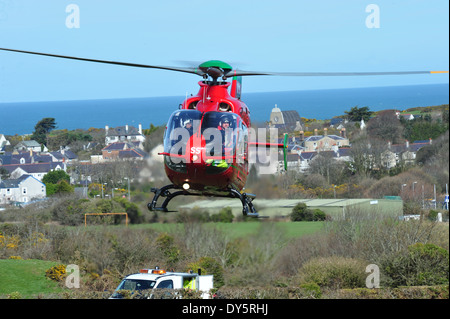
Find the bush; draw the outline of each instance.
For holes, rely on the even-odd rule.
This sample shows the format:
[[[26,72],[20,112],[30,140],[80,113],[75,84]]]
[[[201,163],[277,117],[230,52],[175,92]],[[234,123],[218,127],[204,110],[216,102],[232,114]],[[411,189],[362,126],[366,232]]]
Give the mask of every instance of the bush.
[[[166,258],[169,265],[171,265],[175,263],[179,260],[181,253],[180,249],[177,246],[174,241],[174,238],[170,235],[166,233],[161,233],[156,240],[156,244],[157,248],[161,251]]]
[[[304,283],[306,284],[301,284],[300,287],[301,288],[308,294],[317,299],[320,299],[322,296],[322,292],[318,284],[314,283]]]
[[[409,246],[406,253],[398,255],[386,261],[383,265],[384,272],[387,276],[386,280],[386,284],[394,287],[403,286],[438,285],[449,283],[449,252],[445,249],[433,244],[417,243]]]
[[[122,205],[122,206],[125,210],[126,214],[127,213],[130,220],[130,223],[141,223],[143,220],[142,215],[137,205],[131,202],[124,198],[114,198],[114,202],[115,201]]]
[[[319,209],[316,209],[312,210],[308,208],[307,209],[307,205],[303,203],[298,203],[293,209],[290,216],[292,222],[293,221],[322,221],[326,219],[326,216],[324,212]]]
[[[230,207],[224,207],[226,208],[222,208],[218,214],[215,214],[211,216],[211,220],[214,222],[218,222],[231,223],[233,220],[234,216]]]
[[[60,264],[52,267],[46,271],[46,277],[52,280],[56,281],[60,281],[65,277],[66,273],[66,266],[62,264]]]
[[[339,289],[348,288],[358,288],[365,287],[365,281],[367,274],[364,272],[368,263],[356,259],[334,256],[336,257],[325,257],[314,258],[305,263],[299,271],[300,284],[316,284],[322,288],[335,288]]]
[[[313,214],[313,220],[316,221],[323,221],[327,219],[327,217],[325,213],[322,210],[318,209],[314,209]]]
[[[194,207],[193,209],[189,210],[181,210],[177,215],[175,219],[176,224],[177,223],[193,223],[191,222],[205,223],[210,222],[211,218],[210,214],[206,211],[205,211],[198,207]]]
[[[48,173],[43,177],[42,181],[46,186],[46,192],[47,196],[64,193],[73,193],[75,188],[70,185],[70,176],[62,170],[58,170],[56,171],[52,171]]]
[[[197,262],[191,263],[187,267],[195,273],[198,269],[202,269],[201,270],[202,275],[214,275],[214,288],[220,288],[225,284],[224,280],[223,269],[218,261],[211,257],[201,257]]]

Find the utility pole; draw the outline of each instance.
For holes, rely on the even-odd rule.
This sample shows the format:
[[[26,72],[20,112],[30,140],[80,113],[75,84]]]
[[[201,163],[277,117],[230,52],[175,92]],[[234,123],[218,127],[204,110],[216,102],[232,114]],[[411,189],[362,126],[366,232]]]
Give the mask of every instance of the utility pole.
[[[446,184],[446,188],[445,201],[446,209],[449,210],[449,197],[448,188],[448,184]]]
[[[130,196],[130,179],[127,177],[124,178],[127,179],[128,185],[128,200],[131,201]]]
[[[422,203],[423,209],[425,209],[424,200],[424,186],[422,183]]]
[[[435,210],[437,206],[436,197],[436,186],[434,183],[434,206]]]

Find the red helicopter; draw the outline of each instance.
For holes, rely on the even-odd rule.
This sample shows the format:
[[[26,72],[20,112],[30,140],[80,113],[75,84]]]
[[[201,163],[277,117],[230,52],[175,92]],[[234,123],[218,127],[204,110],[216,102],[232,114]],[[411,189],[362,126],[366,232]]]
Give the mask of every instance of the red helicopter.
[[[149,210],[168,211],[167,205],[175,196],[186,195],[239,198],[242,204],[244,216],[259,217],[252,202],[256,195],[243,192],[249,170],[249,151],[251,147],[276,148],[283,148],[286,170],[286,153],[287,135],[284,136],[284,143],[275,143],[257,142],[249,138],[249,131],[251,124],[249,107],[241,100],[241,85],[243,76],[351,76],[447,73],[449,71],[412,71],[388,72],[259,72],[235,70],[227,63],[216,60],[207,61],[194,68],[170,67],[101,60],[19,50],[0,48],[0,50],[77,60],[134,67],[160,69],[194,74],[204,77],[199,83],[200,88],[197,95],[186,98],[179,109],[173,112],[167,124],[164,136],[164,152],[160,153],[164,158],[165,171],[172,184],[159,188],[152,188],[153,199],[148,205]],[[165,198],[161,206],[156,205],[160,196]],[[232,82],[227,82],[227,78],[232,78]]]

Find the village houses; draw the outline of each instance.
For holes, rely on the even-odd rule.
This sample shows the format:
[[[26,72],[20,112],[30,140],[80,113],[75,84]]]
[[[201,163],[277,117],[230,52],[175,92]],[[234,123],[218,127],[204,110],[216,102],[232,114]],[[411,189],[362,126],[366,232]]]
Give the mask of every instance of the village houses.
[[[131,143],[138,148],[143,149],[143,144],[146,138],[142,130],[142,126],[143,125],[139,124],[138,128],[128,125],[123,126],[119,126],[114,128],[110,128],[109,126],[105,126],[105,145],[108,145],[112,143],[122,142],[127,142]]]
[[[42,199],[46,197],[46,185],[32,176],[25,174],[16,179],[2,180],[0,175],[0,205],[11,204],[25,204],[32,201]]]
[[[10,204],[27,203],[33,200],[46,197],[46,188],[42,181],[43,177],[50,171],[60,170],[67,171],[67,165],[78,157],[69,150],[64,149],[54,152],[42,151],[41,145],[35,141],[22,141],[17,144],[12,151],[5,151],[0,154],[0,205]]]
[[[415,141],[411,144],[409,141],[405,141],[405,143],[399,144],[392,144],[388,142],[387,150],[382,153],[382,158],[384,167],[388,169],[392,168],[396,166],[401,162],[405,164],[410,164],[415,163],[417,153],[422,147],[433,144],[431,137],[429,140]]]

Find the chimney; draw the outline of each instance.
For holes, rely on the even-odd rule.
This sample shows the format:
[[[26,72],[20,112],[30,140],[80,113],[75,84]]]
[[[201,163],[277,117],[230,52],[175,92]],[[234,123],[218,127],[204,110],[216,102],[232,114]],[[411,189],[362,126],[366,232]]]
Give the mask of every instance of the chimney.
[[[142,135],[142,124],[139,124],[139,129],[138,130],[141,135]]]
[[[303,141],[304,139],[304,131],[300,131],[300,136],[299,137],[300,141]]]
[[[341,137],[346,138],[346,129],[344,128],[342,128],[340,133]]]
[[[105,132],[107,136],[109,130],[109,126],[107,124],[105,127]]]
[[[314,136],[317,136],[318,134],[318,130],[316,129],[314,129]]]
[[[409,149],[409,142],[410,141],[406,140],[406,148]]]
[[[429,138],[429,144],[432,145],[432,138]]]
[[[327,136],[328,132],[327,128],[324,128],[324,136]]]
[[[126,133],[128,133],[128,128],[129,130],[128,124],[126,124]]]
[[[390,151],[391,147],[391,141],[388,141],[388,148]]]

